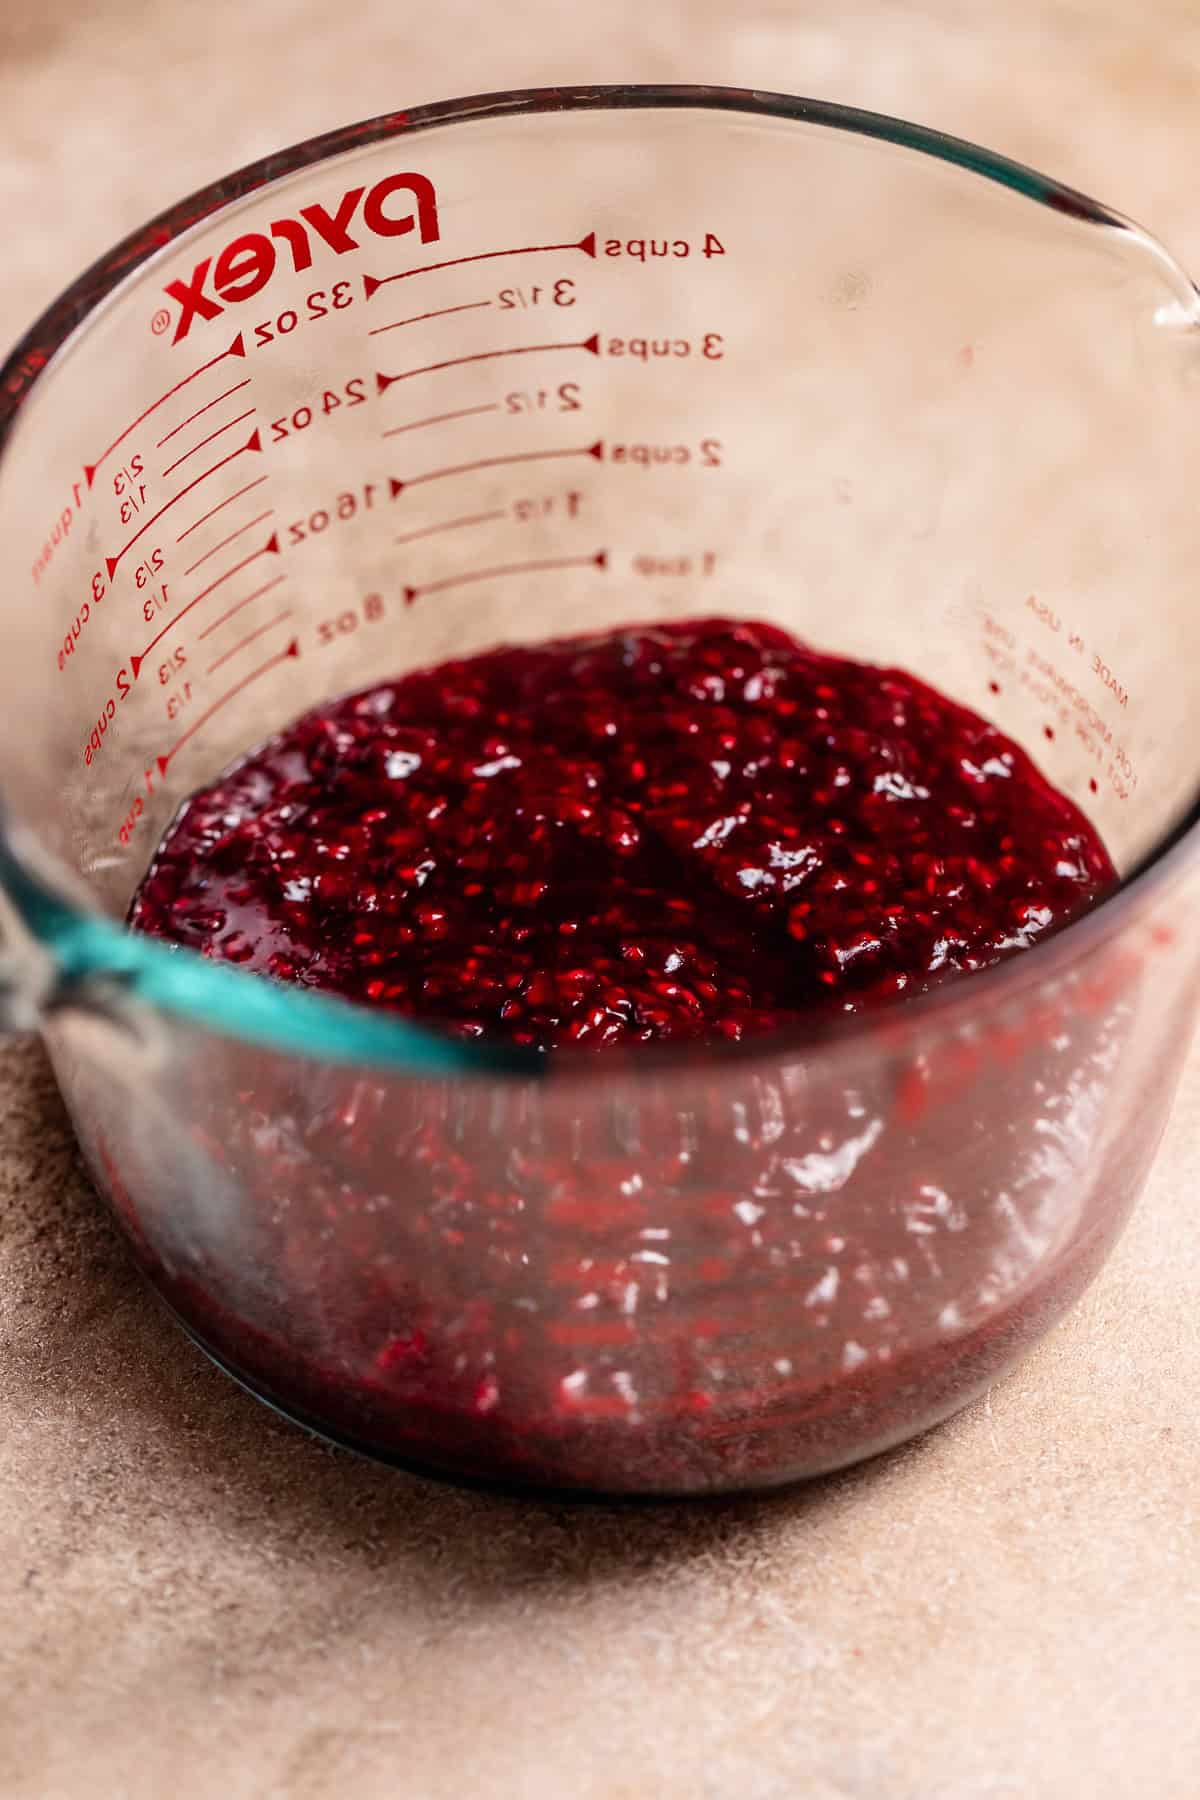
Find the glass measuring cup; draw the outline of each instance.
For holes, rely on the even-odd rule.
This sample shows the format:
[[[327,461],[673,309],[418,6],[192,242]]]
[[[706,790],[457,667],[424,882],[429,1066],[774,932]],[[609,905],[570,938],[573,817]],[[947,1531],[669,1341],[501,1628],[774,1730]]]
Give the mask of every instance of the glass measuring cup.
[[[1162,249],[1104,208],[985,152],[895,122],[805,102],[725,90],[627,88],[504,95],[380,119],[273,158],[191,200],[98,264],[33,330],[3,371],[0,515],[15,593],[5,612],[10,728],[0,769],[10,1019],[42,1027],[91,1169],[159,1291],[214,1358],[292,1416],[376,1454],[469,1478],[620,1492],[700,1492],[780,1482],[868,1455],[946,1416],[1005,1368],[1076,1296],[1109,1247],[1150,1163],[1196,1008],[1197,947],[1179,927],[1193,894],[1198,622],[1186,598],[1200,533],[1192,498],[1196,295]],[[119,923],[162,829],[186,793],[300,710],[347,688],[497,641],[699,613],[772,618],[825,650],[901,665],[997,720],[1096,821],[1125,880],[1097,912],[1008,964],[891,1013],[724,1051],[532,1063],[266,983],[126,935]]]

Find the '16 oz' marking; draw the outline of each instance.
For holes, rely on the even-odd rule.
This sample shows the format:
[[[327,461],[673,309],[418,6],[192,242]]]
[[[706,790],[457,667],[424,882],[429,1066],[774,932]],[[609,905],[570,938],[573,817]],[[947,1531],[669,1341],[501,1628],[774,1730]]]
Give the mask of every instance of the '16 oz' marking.
[[[306,518],[292,522],[288,527],[288,540],[290,545],[298,545],[322,533],[335,523],[350,521],[361,511],[370,510],[379,491],[377,484],[366,484],[361,490],[345,491],[337,495],[330,508],[318,508]]]

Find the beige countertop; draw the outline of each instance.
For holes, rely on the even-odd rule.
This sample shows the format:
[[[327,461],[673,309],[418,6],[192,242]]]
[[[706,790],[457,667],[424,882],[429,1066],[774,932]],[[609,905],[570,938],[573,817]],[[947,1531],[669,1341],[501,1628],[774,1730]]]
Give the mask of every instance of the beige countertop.
[[[1194,1200],[1200,1141],[1200,1056],[1194,1056],[1145,1200],[1107,1271],[1074,1315],[1011,1377],[943,1430],[862,1470],[777,1498],[689,1507],[571,1509],[459,1494],[365,1464],[282,1425],[210,1367],[149,1300],[84,1179],[41,1051],[29,1045],[0,1052],[0,1795],[12,1800],[259,1798],[649,1800],[1071,1800],[1086,1794],[1192,1800],[1200,1791],[1200,1242]],[[910,115],[1032,161],[1131,212],[1200,268],[1200,8],[1195,0],[845,0],[835,9],[753,0],[740,16],[707,0],[570,10],[545,0],[335,8],[312,1],[5,0],[0,17],[0,209],[5,247],[0,336],[10,340],[57,288],[120,234],[182,193],[267,150],[352,118],[454,94],[561,80],[710,80],[812,93]]]

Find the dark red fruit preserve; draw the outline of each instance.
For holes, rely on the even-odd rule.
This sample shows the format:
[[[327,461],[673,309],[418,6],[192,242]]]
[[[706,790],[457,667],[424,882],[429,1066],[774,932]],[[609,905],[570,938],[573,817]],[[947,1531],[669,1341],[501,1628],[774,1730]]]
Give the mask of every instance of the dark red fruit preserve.
[[[908,675],[819,655],[772,626],[707,619],[498,650],[384,683],[308,714],[189,801],[165,839],[130,912],[135,927],[255,971],[437,1022],[458,1034],[543,1047],[736,1038],[794,1022],[817,1007],[855,1010],[993,963],[1080,911],[1114,876],[1107,854],[1085,819],[1002,733]]]
[[[150,1171],[93,1147],[155,1278],[203,1342],[270,1399],[327,1431],[385,1455],[477,1478],[634,1491],[694,1491],[774,1480],[846,1461],[952,1409],[1058,1311],[1097,1255],[1067,1216],[1096,1172],[1081,1152],[1120,1047],[1119,1002],[1109,990],[1042,1009],[1027,1028],[977,1031],[910,1050],[787,1051],[787,1032],[818,1016],[873,1010],[891,1044],[907,998],[1013,955],[1094,903],[1115,877],[1103,844],[1081,814],[999,730],[909,675],[822,655],[763,623],[708,618],[506,648],[404,675],[311,711],[189,799],[165,837],[129,913],[133,927],[265,976],[399,1012],[450,1034],[544,1052],[541,1076],[397,1076],[236,1050],[235,1107],[215,1076],[188,1100],[212,1204],[163,1254],[172,1212],[164,1199],[148,1229]],[[684,1065],[637,1056],[642,1045],[681,1045]],[[758,1038],[762,1058],[698,1053]]]

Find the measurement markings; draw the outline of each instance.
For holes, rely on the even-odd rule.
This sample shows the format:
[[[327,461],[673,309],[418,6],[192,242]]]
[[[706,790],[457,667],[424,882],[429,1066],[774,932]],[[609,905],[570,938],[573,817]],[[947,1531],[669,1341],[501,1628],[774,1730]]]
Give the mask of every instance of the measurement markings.
[[[287,573],[282,572],[234,604],[202,631],[197,634],[198,641],[204,640],[245,607],[261,597],[287,579]]]
[[[377,392],[381,394],[395,383],[433,372],[502,357],[542,352],[584,350],[596,355],[600,353],[598,332],[582,340],[513,346],[443,360],[391,375],[376,372]]]
[[[493,303],[490,298],[476,302],[454,305],[396,321],[369,330],[367,336],[379,335],[409,325],[456,313],[490,307]]]
[[[596,254],[596,234],[593,230],[579,240],[561,243],[525,245],[460,257],[401,271],[381,278],[364,273],[364,294],[368,300],[381,288],[392,282],[455,266],[508,256],[572,250],[579,250],[594,259]]]
[[[404,594],[406,604],[411,604],[419,597],[477,581],[514,575],[575,567],[594,567],[605,570],[608,565],[607,552],[602,550],[596,553],[531,560],[467,571],[421,584],[405,586]]]
[[[231,387],[189,416],[157,442],[155,448],[161,448],[173,437],[205,413],[249,384],[252,378],[248,377]]]
[[[152,525],[185,496],[209,477],[244,453],[249,452],[260,452],[262,448],[260,433],[257,429],[246,443],[195,478],[163,505],[158,511],[145,521],[116,555],[105,558],[107,573],[111,579],[123,558]]]
[[[541,460],[558,459],[579,456],[590,456],[598,461],[603,459],[603,439],[589,445],[565,449],[553,449],[514,453],[437,468],[404,480],[392,477],[389,482],[391,497],[394,498],[410,487],[477,470]]]
[[[218,588],[265,554],[280,554],[278,535],[274,533],[266,544],[231,567],[190,600],[159,631],[150,641],[143,652],[130,658],[132,673],[136,680],[142,664],[153,649],[164,637],[170,633],[191,610]]]
[[[194,454],[221,435],[252,416],[257,409],[252,406],[232,420],[218,428],[200,441],[161,472],[161,478],[165,479]]]
[[[494,521],[506,517],[506,508],[498,508],[459,517],[431,526],[398,536],[393,540],[396,545],[402,545],[440,533],[485,522]]]
[[[269,479],[269,475],[264,474],[228,496],[203,515],[181,533],[176,540],[177,544],[183,542],[185,538],[225,507],[263,483]]]
[[[221,656],[207,669],[206,673],[209,677],[226,662],[259,638],[283,622],[292,617],[292,608],[286,608],[274,618],[247,635]]]
[[[264,662],[233,686],[196,719],[188,729],[165,754],[160,754],[156,759],[160,774],[165,775],[172,760],[184,746],[214,715],[218,710],[255,681],[288,658],[298,658],[300,654],[299,638],[293,638],[285,649]]]
[[[247,521],[213,546],[183,572],[185,578],[196,570],[213,555],[232,542],[246,531],[263,522],[274,514],[274,507],[267,509],[252,519]]]
[[[96,472],[107,458],[146,418],[185,386],[212,367],[229,357],[245,357],[246,353],[243,333],[239,332],[228,349],[213,357],[183,378],[151,404],[127,427],[116,437],[92,464],[85,464],[84,473],[88,489],[92,486]]]
[[[413,430],[440,423],[501,410],[498,401],[435,415],[406,424],[391,428],[380,434],[385,439]]]

